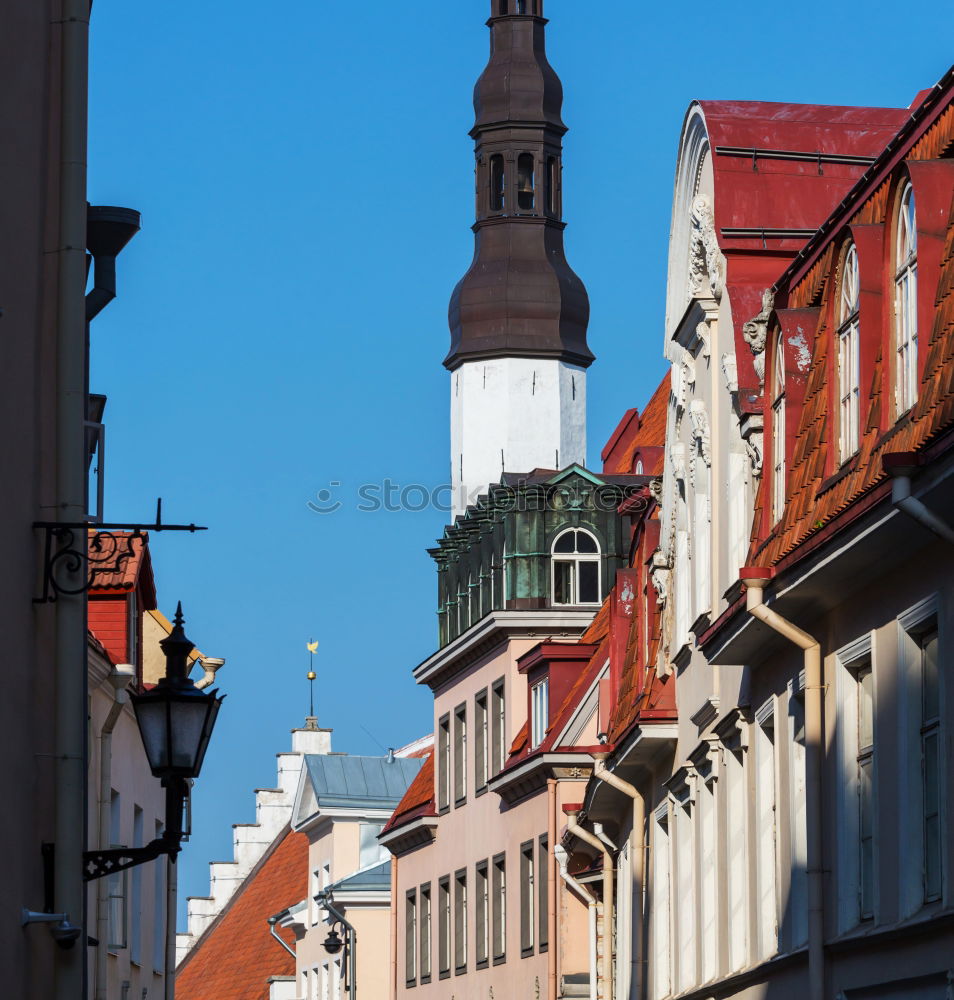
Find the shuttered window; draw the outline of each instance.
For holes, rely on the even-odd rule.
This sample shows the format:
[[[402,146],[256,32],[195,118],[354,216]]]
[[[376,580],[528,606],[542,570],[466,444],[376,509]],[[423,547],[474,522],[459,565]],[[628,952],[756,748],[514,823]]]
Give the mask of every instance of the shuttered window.
[[[449,716],[444,716],[439,720],[438,735],[438,804],[439,810],[445,810],[449,808],[450,756],[450,725]]]
[[[498,964],[506,960],[506,862],[505,855],[501,854],[494,857],[492,864],[492,910],[493,926],[492,930],[493,938],[493,958],[494,964]]]
[[[411,890],[406,893],[405,916],[405,956],[406,982],[409,987],[415,985],[417,973],[416,966],[417,920],[417,890]]]
[[[454,716],[454,797],[455,805],[461,805],[466,799],[467,788],[466,705],[459,705],[455,711]]]
[[[530,841],[521,845],[520,854],[520,915],[521,955],[525,957],[533,953],[535,937],[535,915],[536,911],[535,890],[535,877],[534,844]]]
[[[439,978],[445,978],[450,975],[450,931],[451,913],[450,880],[449,876],[444,876],[439,881],[438,900],[439,916],[438,942],[439,956]]]
[[[488,777],[488,710],[487,693],[486,689],[477,694],[475,698],[474,725],[474,791],[476,795],[486,788]]]
[[[490,894],[488,861],[477,862],[475,869],[476,876],[474,890],[475,922],[475,961],[477,969],[485,967],[488,963],[490,938],[489,915]]]
[[[454,900],[454,928],[455,974],[460,974],[466,971],[468,956],[467,914],[467,875],[466,870],[460,870],[455,875]]]
[[[537,877],[538,915],[538,933],[539,951],[545,952],[548,948],[549,914],[549,881],[548,876],[549,868],[548,845],[548,837],[544,835],[539,838],[538,849]]]
[[[419,917],[419,934],[420,938],[419,951],[419,972],[421,984],[429,983],[431,979],[431,884],[428,883],[420,887]]]
[[[506,714],[504,681],[501,677],[492,687],[491,714],[491,777],[501,770],[506,757]]]

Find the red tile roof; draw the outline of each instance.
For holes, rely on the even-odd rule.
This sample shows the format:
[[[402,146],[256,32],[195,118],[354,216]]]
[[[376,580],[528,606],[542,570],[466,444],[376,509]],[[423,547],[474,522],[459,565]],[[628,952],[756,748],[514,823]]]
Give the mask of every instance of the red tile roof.
[[[670,373],[667,372],[642,412],[632,409],[625,415],[603,450],[604,474],[629,474],[633,472],[635,454],[640,449],[660,447],[664,446],[670,387]],[[646,467],[644,471],[648,475],[656,474],[656,469]]]
[[[434,777],[434,754],[430,752],[418,772],[382,832],[386,833],[421,817],[436,815]]]
[[[102,561],[103,568],[113,570],[108,572],[97,572],[89,593],[92,595],[134,591],[138,586],[143,589],[144,611],[156,607],[155,587],[147,532],[137,536],[130,532],[119,531],[101,532],[91,530],[89,534],[88,547],[90,563],[95,564]],[[114,553],[124,553],[131,549],[132,555],[128,558],[123,558],[117,562],[113,557]]]
[[[879,490],[889,491],[882,461],[886,453],[921,452],[954,425],[954,204],[951,204],[935,302],[933,327],[923,343],[927,353],[915,407],[884,433],[881,407],[890,403],[890,378],[881,346],[878,350],[870,383],[862,386],[861,433],[858,455],[836,476],[826,477],[826,472],[838,463],[831,450],[838,448],[831,385],[837,374],[825,304],[838,282],[825,278],[835,266],[831,243],[815,265],[789,293],[791,305],[802,306],[807,295],[821,293],[822,300],[788,480],[786,502],[781,521],[765,539],[760,536],[772,477],[763,475],[757,494],[752,542],[747,563],[773,566],[790,556],[842,514]],[[942,149],[954,150],[954,104],[913,148],[910,159],[935,158]],[[858,211],[854,221],[877,223],[885,220],[888,204],[886,180]]]
[[[303,834],[288,831],[266,855],[234,895],[222,913],[202,936],[176,972],[176,995],[179,1000],[269,1000],[268,978],[274,976],[295,976],[295,959],[270,936],[267,919],[301,900],[307,893],[308,861],[308,838]],[[275,928],[290,946],[295,945],[292,931]]]

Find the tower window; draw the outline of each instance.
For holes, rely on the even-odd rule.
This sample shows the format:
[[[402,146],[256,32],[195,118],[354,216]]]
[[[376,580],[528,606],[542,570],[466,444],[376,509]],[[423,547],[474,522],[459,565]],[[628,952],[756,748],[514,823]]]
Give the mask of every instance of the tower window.
[[[569,529],[557,537],[552,547],[552,600],[555,605],[600,604],[600,553],[598,544],[593,535],[583,529]]]
[[[518,156],[518,207],[520,211],[532,211],[535,206],[534,183],[534,158],[532,154],[524,153]]]
[[[505,210],[505,179],[504,160],[502,154],[495,154],[490,157],[490,210],[498,212]]]
[[[516,0],[516,12],[519,16],[527,13],[527,0]]]
[[[556,196],[558,178],[557,171],[557,158],[551,155],[547,160],[545,200],[546,200],[546,212],[551,215],[557,215]]]

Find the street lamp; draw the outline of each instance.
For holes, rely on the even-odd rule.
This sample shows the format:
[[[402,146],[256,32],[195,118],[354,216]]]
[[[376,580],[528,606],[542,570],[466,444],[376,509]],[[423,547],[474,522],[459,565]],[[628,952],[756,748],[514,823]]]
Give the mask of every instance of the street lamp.
[[[198,689],[190,677],[188,658],[195,646],[184,634],[181,601],[177,608],[172,631],[160,644],[167,661],[166,674],[153,689],[131,697],[150,769],[166,789],[166,821],[163,834],[145,846],[87,852],[84,856],[85,878],[89,881],[145,862],[167,853],[174,862],[181,848],[183,807],[189,793],[190,781],[199,775],[223,696],[217,698],[217,689],[209,692]]]

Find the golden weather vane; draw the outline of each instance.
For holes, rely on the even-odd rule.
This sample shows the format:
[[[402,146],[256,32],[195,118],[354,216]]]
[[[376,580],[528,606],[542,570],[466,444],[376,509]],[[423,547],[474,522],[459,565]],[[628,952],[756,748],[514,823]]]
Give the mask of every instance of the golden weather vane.
[[[310,684],[310,709],[309,718],[315,718],[314,703],[314,682],[316,678],[316,673],[314,670],[314,656],[319,646],[318,642],[312,640],[305,644],[309,654],[309,668],[307,676]]]

